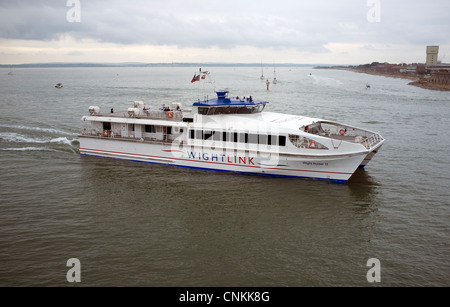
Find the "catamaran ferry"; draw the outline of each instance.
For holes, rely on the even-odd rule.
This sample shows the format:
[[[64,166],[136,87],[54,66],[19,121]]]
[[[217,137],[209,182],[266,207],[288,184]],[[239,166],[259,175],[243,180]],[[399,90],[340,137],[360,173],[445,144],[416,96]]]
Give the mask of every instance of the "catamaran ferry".
[[[381,147],[385,140],[380,134],[341,123],[316,118],[263,111],[269,102],[253,100],[251,96],[247,98],[230,97],[229,90],[216,92],[217,98],[195,102],[187,110],[179,103],[174,103],[171,107],[154,110],[146,107],[142,101],[135,101],[133,106],[124,111],[101,113],[98,106],[89,107],[90,115],[81,117],[83,122],[90,122],[80,135],[80,154],[94,156],[117,158],[150,163],[156,163],[191,168],[276,176],[311,178],[346,182],[358,167],[365,167]]]

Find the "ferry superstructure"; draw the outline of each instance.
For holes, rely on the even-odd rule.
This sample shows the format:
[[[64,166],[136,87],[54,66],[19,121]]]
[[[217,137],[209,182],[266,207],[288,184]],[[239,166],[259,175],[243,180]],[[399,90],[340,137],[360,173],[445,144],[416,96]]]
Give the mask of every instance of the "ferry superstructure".
[[[365,167],[381,147],[385,140],[379,133],[336,122],[315,118],[264,111],[268,101],[256,101],[251,97],[244,98],[230,97],[228,91],[219,91],[216,99],[207,99],[193,103],[190,109],[184,109],[180,103],[174,103],[171,109],[167,108],[154,110],[146,107],[142,101],[135,101],[133,106],[124,111],[101,113],[98,106],[89,107],[90,114],[82,117],[83,121],[91,123],[79,135],[81,155],[107,157],[201,169],[276,176],[310,178],[346,182],[359,167]]]

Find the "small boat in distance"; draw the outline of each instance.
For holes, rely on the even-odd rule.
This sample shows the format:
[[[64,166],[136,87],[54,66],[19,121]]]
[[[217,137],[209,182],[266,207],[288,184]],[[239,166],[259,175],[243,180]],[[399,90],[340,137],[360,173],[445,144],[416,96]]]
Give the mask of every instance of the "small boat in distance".
[[[62,83],[59,83],[55,85],[55,88],[62,88],[63,87]]]
[[[272,83],[275,84],[279,83],[278,82],[277,78],[276,77],[276,69],[274,64],[274,78]]]

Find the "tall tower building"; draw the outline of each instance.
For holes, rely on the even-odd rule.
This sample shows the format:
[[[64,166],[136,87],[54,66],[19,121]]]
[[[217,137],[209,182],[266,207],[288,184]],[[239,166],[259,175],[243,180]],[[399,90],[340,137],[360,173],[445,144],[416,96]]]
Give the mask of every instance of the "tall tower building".
[[[437,65],[438,54],[439,50],[439,46],[427,46],[427,50],[426,51],[427,55],[426,60],[426,65],[429,66]]]

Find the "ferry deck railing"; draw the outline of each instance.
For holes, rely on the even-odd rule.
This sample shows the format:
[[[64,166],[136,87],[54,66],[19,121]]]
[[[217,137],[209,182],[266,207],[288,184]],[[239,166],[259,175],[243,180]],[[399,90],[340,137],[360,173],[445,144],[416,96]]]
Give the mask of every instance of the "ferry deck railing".
[[[370,149],[380,143],[383,139],[380,134],[376,133],[366,137],[364,137],[360,143],[368,149]]]
[[[97,129],[81,128],[81,135],[83,136],[110,139],[133,141],[143,142],[147,141],[152,142],[158,142],[171,143],[175,141],[180,135],[168,134],[161,134],[160,137],[147,137],[149,136],[136,137],[136,135],[129,132],[127,136],[123,136],[119,133],[115,133],[110,130],[104,130],[100,131]]]

